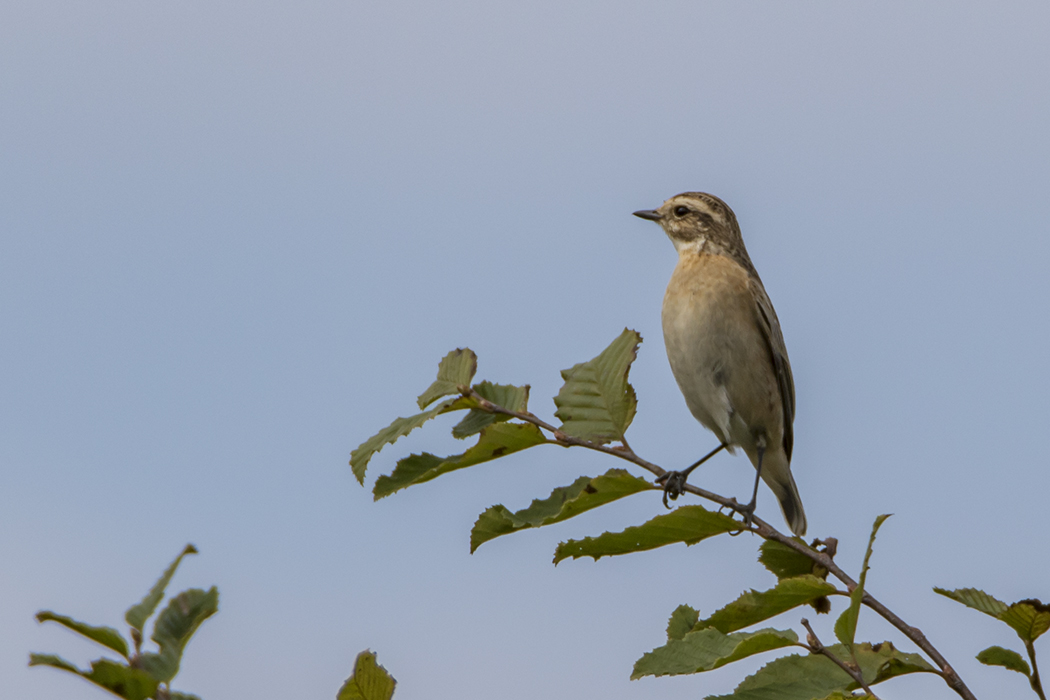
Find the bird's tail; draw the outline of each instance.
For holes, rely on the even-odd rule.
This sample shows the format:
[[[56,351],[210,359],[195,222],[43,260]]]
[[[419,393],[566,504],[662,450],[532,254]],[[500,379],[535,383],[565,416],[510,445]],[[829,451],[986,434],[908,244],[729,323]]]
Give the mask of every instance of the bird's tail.
[[[790,465],[785,455],[774,453],[765,455],[763,462],[762,477],[779,501],[784,518],[790,529],[794,534],[800,537],[805,535],[807,528],[807,523],[802,502],[790,469]]]

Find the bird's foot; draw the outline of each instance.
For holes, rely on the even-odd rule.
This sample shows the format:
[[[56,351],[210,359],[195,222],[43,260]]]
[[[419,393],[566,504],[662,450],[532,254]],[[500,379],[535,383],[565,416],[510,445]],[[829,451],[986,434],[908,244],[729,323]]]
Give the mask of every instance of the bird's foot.
[[[668,471],[655,480],[657,484],[663,486],[663,503],[667,510],[671,508],[667,499],[676,500],[684,491],[688,474],[683,471]]]
[[[742,515],[745,529],[750,529],[752,525],[756,504],[753,500],[751,503],[746,506],[741,507],[739,511]]]
[[[729,534],[733,536],[741,534],[742,532],[750,530],[752,525],[756,504],[753,499],[751,503],[744,505],[740,504],[733,498],[731,503],[723,505],[733,511],[741,514],[743,518],[742,529]]]
[[[663,503],[667,509],[671,509],[667,499],[676,500],[684,491],[689,474],[698,467],[723,449],[727,447],[727,443],[723,443],[684,470],[680,471],[670,471],[666,472],[655,480],[656,484],[662,485],[664,490]]]

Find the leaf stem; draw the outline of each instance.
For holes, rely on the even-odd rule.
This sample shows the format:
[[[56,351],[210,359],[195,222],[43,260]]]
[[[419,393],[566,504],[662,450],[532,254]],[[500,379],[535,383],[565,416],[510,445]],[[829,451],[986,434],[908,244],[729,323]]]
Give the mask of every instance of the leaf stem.
[[[640,457],[628,447],[613,448],[569,435],[531,413],[513,411],[493,403],[482,397],[469,387],[463,387],[462,395],[475,399],[482,410],[512,417],[532,424],[551,433],[554,438],[551,442],[566,447],[577,446],[601,452],[630,462],[650,472],[658,478],[667,473],[663,468]],[[940,669],[940,674],[950,688],[965,700],[977,700],[974,695],[949,663],[927,639],[920,629],[909,625],[865,590],[862,602],[890,623],[921,649]],[[765,539],[776,541],[807,557],[824,568],[844,584],[851,593],[858,583],[836,565],[831,556],[782,533],[760,518],[752,517],[750,528],[742,525],[742,529],[752,532]],[[733,510],[740,507],[735,498],[728,498],[686,483],[683,490]],[[1036,691],[1042,700],[1047,700],[1040,686]],[[1034,667],[1034,650],[1029,653]],[[1033,679],[1033,689],[1037,685]]]
[[[801,618],[801,624],[807,629],[807,643],[798,645],[815,654],[821,654],[832,661],[853,678],[856,683],[874,700],[879,700],[864,680],[861,670],[856,666],[850,665],[833,654],[822,644],[806,618]]]
[[[1042,687],[1036,660],[1034,646],[1032,641],[1025,641],[1025,645],[1029,658],[1031,664],[1032,672],[1030,679],[1030,683],[1032,688],[1037,694],[1041,700],[1047,700]]]

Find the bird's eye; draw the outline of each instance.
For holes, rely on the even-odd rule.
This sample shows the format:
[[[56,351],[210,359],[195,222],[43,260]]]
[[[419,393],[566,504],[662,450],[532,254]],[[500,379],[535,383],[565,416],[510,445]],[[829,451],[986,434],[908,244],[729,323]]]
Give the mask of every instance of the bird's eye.
[[[689,213],[689,209],[685,206],[677,206],[673,211],[674,215],[678,217],[683,217]]]

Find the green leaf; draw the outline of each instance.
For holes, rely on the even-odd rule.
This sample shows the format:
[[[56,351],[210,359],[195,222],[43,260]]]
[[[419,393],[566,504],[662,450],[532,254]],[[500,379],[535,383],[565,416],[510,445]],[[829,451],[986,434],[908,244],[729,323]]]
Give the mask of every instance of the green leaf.
[[[69,662],[55,655],[41,654],[30,654],[29,666],[42,665],[60,669],[78,675],[120,697],[130,700],[144,700],[154,695],[157,690],[158,682],[142,669],[134,668],[106,659],[102,659],[92,662],[92,670],[87,672],[81,670]]]
[[[169,566],[140,603],[131,607],[126,611],[125,620],[131,628],[141,633],[146,620],[151,616],[163,597],[165,589],[183,558],[188,555],[199,552],[192,544],[188,544]]]
[[[832,693],[844,693],[857,687],[851,676],[824,655],[809,654],[804,656],[790,655],[772,661],[744,680],[732,694],[720,696],[708,696],[707,700],[811,700],[818,698],[836,697]],[[904,654],[895,649],[890,642],[874,645],[863,643],[854,645],[854,655],[864,679],[870,685],[886,678],[905,673],[937,671],[916,654]],[[840,644],[827,649],[843,661],[850,657],[850,651]],[[892,669],[892,675],[879,676],[883,669]]]
[[[29,667],[40,665],[49,666],[77,674],[83,673],[72,663],[56,655],[48,654],[30,653],[30,659],[28,665]]]
[[[919,654],[899,652],[890,645],[892,656],[878,667],[874,678],[869,684],[875,684],[902,675],[919,672],[940,673]],[[881,647],[890,642],[886,642],[882,645],[869,646],[871,650],[877,652],[881,651]],[[857,686],[851,686],[854,690]]]
[[[768,619],[789,610],[835,592],[835,586],[814,576],[806,575],[781,580],[773,589],[761,592],[753,590],[744,593],[735,601],[718,610],[708,618],[697,623],[696,628],[712,627],[723,633],[733,632]]]
[[[1028,663],[1017,652],[997,646],[992,646],[980,652],[975,658],[983,664],[987,665],[1004,667],[1022,674],[1030,678],[1031,676],[1031,670]]]
[[[972,588],[957,589],[951,591],[940,588],[933,588],[936,592],[1003,621],[1017,633],[1021,640],[1027,643],[1032,642],[1050,629],[1050,607],[1037,599],[1028,599],[1009,605],[980,590]]]
[[[374,498],[378,500],[408,486],[429,481],[443,474],[511,454],[547,442],[537,426],[521,423],[497,423],[482,430],[479,442],[462,454],[443,458],[429,453],[408,456],[399,461],[392,474],[378,477],[373,490]]]
[[[878,531],[882,524],[891,515],[885,514],[879,516],[875,519],[864,559],[858,584],[851,593],[849,606],[840,616],[836,622],[834,630],[836,636],[852,653],[861,604],[863,600],[865,584],[874,543]]]
[[[1023,642],[1033,642],[1050,628],[1050,606],[1045,605],[1036,599],[1029,599],[1020,601],[1009,606],[998,618],[1013,628]]]
[[[811,559],[788,546],[774,540],[765,540],[760,547],[759,562],[780,580],[814,573],[815,564]],[[796,537],[794,540],[805,546],[804,541]],[[826,577],[826,572],[823,572],[822,578]]]
[[[669,619],[667,630],[668,641],[681,640],[688,633],[692,631],[699,619],[699,612],[690,606],[684,604],[676,608]]]
[[[168,605],[158,618],[151,638],[158,644],[159,652],[155,654],[149,653],[139,656],[142,667],[160,682],[169,682],[178,672],[182,654],[187,643],[203,621],[218,611],[218,590],[213,586],[210,590],[192,589],[184,591],[170,600]]]
[[[500,407],[517,412],[526,412],[530,387],[526,385],[522,387],[510,385],[501,385],[483,381],[473,386],[473,390],[483,398]],[[462,439],[478,433],[484,428],[494,423],[509,420],[511,416],[490,412],[480,408],[472,408],[468,413],[457,425],[452,428],[452,435],[457,438]]]
[[[827,580],[828,570],[793,548],[774,540],[766,540],[760,546],[759,562],[777,577],[778,581],[799,576],[812,574],[823,580]],[[830,612],[831,606],[830,600],[825,597],[819,597],[807,603],[819,614],[826,614]],[[804,547],[811,548],[800,538],[794,536],[792,540]]]
[[[83,676],[92,682],[127,700],[144,700],[155,695],[158,682],[142,669],[133,668],[104,659],[92,662],[92,671]]]
[[[712,627],[687,633],[681,640],[671,640],[665,645],[645,654],[636,662],[631,676],[632,680],[646,676],[678,675],[709,671],[758,653],[793,645],[799,640],[792,630],[765,629],[750,633],[723,634]]]
[[[337,700],[388,700],[392,697],[397,681],[387,672],[385,668],[377,664],[375,654],[369,651],[363,651],[357,657],[353,674],[348,678],[338,693]]]
[[[371,458],[387,444],[392,444],[437,416],[447,412],[477,406],[475,401],[462,398],[449,398],[431,409],[409,417],[400,417],[396,419],[388,426],[364,442],[351,453],[350,464],[352,468],[352,473],[363,486],[367,466]]]
[[[621,469],[611,469],[603,475],[593,478],[582,476],[569,486],[556,488],[547,499],[534,500],[529,507],[512,513],[502,505],[492,506],[480,515],[471,532],[471,550],[472,554],[483,542],[523,529],[538,527],[563,521],[589,510],[636,493],[654,488],[649,482]]]
[[[978,589],[972,588],[966,588],[950,590],[934,587],[935,592],[965,605],[971,608],[982,612],[998,619],[1002,613],[1006,612],[1009,606],[1005,603]]]
[[[118,653],[126,659],[128,656],[128,646],[126,641],[115,628],[89,625],[49,611],[42,611],[37,613],[36,618],[38,622],[54,621]]]
[[[459,387],[463,385],[469,385],[476,371],[477,365],[477,358],[473,351],[464,348],[451,351],[440,361],[436,380],[418,397],[417,402],[421,410],[434,401],[445,396],[459,393]]]
[[[691,545],[712,536],[741,530],[741,523],[723,514],[710,511],[698,505],[680,507],[669,513],[658,516],[640,526],[630,527],[619,533],[604,533],[596,537],[587,537],[582,540],[570,540],[558,545],[554,559],[555,564],[567,558],[592,557],[596,560],[603,556],[618,555],[647,550],[679,542]]]
[[[635,414],[637,401],[634,389],[628,382],[628,373],[642,339],[636,331],[626,329],[602,353],[590,361],[578,364],[561,373],[565,383],[554,400],[558,408],[555,414],[562,422],[560,429],[565,434],[603,444],[615,440],[621,441]]]

